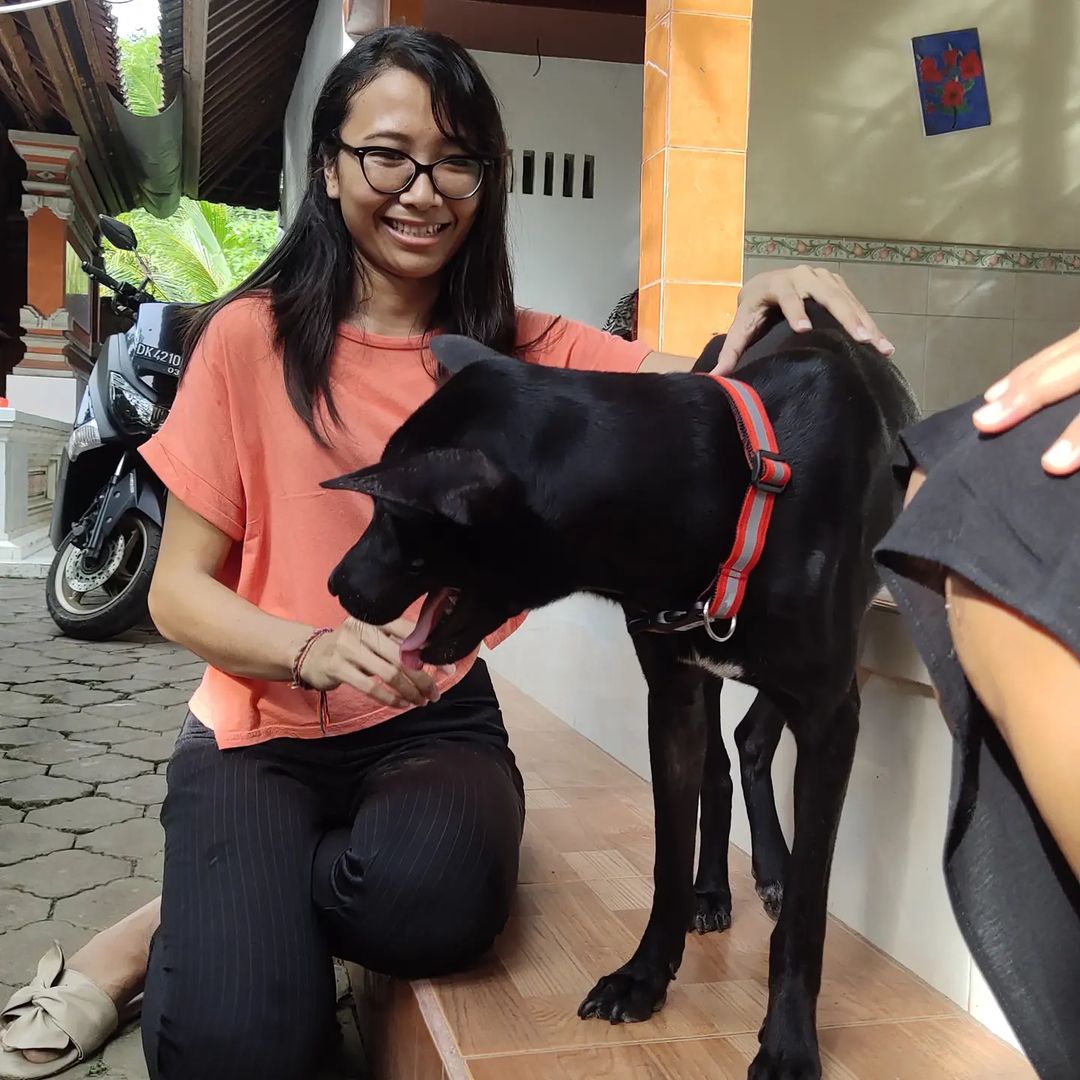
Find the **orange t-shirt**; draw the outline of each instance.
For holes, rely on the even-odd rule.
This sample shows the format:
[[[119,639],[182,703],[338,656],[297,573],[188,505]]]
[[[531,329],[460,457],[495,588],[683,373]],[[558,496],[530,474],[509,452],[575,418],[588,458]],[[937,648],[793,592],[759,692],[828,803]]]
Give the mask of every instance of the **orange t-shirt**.
[[[339,329],[330,372],[342,427],[329,429],[331,447],[320,447],[293,410],[285,388],[280,351],[274,343],[269,301],[263,296],[235,300],[214,317],[191,358],[171,412],[160,430],[141,451],[171,493],[235,541],[219,577],[232,591],[272,615],[317,626],[339,626],[346,614],[327,588],[328,574],[369,525],[374,505],[366,496],[320,488],[320,482],[378,462],[390,436],[436,389],[422,337],[402,339],[372,336],[344,324]],[[238,747],[280,737],[320,738],[316,694],[291,689],[288,683],[244,679],[209,666],[189,705],[193,714],[214,731],[220,748]],[[535,362],[555,367],[632,372],[637,370],[649,349],[580,324],[562,320],[535,350]],[[341,734],[372,726],[396,713],[349,687],[330,692],[328,734]],[[536,340],[552,320],[547,315],[519,312],[518,342]],[[457,665],[457,675],[439,677],[444,690],[465,675],[476,655]],[[521,621],[517,620],[488,638],[489,647],[504,639]],[[405,616],[416,620],[419,602]]]

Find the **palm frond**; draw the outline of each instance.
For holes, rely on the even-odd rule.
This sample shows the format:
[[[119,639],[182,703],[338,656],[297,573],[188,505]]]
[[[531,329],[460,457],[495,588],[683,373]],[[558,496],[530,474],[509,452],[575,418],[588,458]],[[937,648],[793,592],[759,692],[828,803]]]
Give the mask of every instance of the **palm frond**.
[[[163,103],[163,88],[160,67],[160,39],[156,34],[119,39],[120,65],[124,94],[128,109],[136,115],[151,116],[159,112]]]

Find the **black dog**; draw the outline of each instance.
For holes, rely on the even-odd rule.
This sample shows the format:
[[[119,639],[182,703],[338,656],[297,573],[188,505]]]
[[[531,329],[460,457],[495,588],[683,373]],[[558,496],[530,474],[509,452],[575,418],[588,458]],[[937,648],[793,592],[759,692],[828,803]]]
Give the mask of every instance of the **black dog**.
[[[731,921],[726,855],[732,782],[718,724],[721,679],[729,675],[758,688],[759,696],[739,731],[751,819],[755,824],[755,876],[768,906],[783,905],[771,943],[768,1009],[749,1076],[755,1080],[810,1080],[821,1076],[816,1029],[830,862],[858,730],[859,695],[855,677],[860,622],[876,587],[870,552],[902,505],[892,466],[898,433],[918,416],[915,402],[898,371],[871,349],[855,344],[817,309],[814,332],[796,336],[780,322],[748,354],[737,375],[756,389],[768,411],[792,480],[776,501],[764,554],[752,575],[731,637],[703,628],[670,633],[636,632],[633,641],[649,687],[649,736],[657,836],[652,914],[635,956],[589,991],[579,1013],[615,1021],[645,1020],[660,1007],[681,961],[687,925],[720,930]],[[379,624],[393,620],[421,595],[429,597],[405,653],[413,664],[459,661],[510,617],[582,591],[621,603],[633,628],[658,629],[640,614],[690,608],[731,546],[751,475],[731,405],[713,381],[699,375],[627,375],[559,371],[510,360],[463,338],[435,338],[431,349],[453,376],[391,439],[380,464],[326,484],[374,497],[375,519],[331,575],[330,588],[353,617]],[[767,768],[785,722],[796,737],[795,838],[789,858],[777,822]],[[702,847],[696,887],[692,878],[698,792],[702,798]]]

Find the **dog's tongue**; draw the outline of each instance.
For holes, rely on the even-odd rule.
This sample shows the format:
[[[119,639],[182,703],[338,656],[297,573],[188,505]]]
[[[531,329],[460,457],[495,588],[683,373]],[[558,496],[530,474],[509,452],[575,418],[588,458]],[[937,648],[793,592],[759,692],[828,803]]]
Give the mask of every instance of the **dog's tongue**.
[[[401,644],[402,665],[413,670],[420,670],[423,666],[420,654],[427,643],[436,624],[443,613],[452,593],[449,588],[443,588],[426,596],[415,628]]]

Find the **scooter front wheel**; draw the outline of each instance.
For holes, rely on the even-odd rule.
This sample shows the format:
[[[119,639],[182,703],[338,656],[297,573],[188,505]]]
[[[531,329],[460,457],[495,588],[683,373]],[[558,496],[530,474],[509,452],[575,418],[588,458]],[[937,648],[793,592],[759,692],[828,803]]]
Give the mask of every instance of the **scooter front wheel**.
[[[50,615],[64,635],[83,640],[104,641],[123,633],[148,618],[148,596],[161,538],[161,528],[136,511],[129,511],[120,520],[95,561],[89,561],[82,550],[74,545],[70,533],[62,542],[53,559],[47,579],[46,600]]]

